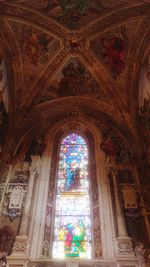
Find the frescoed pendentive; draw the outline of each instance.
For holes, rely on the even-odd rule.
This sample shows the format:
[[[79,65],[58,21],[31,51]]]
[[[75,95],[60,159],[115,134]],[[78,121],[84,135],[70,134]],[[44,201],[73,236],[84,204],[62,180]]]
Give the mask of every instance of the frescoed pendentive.
[[[55,20],[62,25],[70,29],[77,29],[83,26],[87,26],[88,23],[93,21],[97,18],[103,13],[103,14],[107,11],[111,10],[111,8],[113,8],[122,4],[121,0],[115,1],[117,0],[62,0],[36,0],[30,1],[28,0],[23,2],[24,5],[27,5],[37,9],[41,12],[45,14]]]
[[[105,99],[106,97],[105,93],[104,92],[100,87],[97,81],[96,80],[84,65],[78,58],[70,58],[67,62],[57,74],[50,86],[47,90],[46,93],[41,100],[42,103],[46,100],[50,100],[53,98],[61,97],[74,96],[87,96],[96,98]],[[107,102],[109,101],[108,99]]]
[[[38,78],[49,62],[55,54],[55,53],[59,48],[59,41],[52,36],[40,31],[37,29],[21,23],[11,22],[9,22],[14,33],[16,39],[18,43],[21,54],[23,67],[23,72],[24,76],[23,79],[23,83],[24,89],[29,88],[35,80],[39,79]]]
[[[91,41],[90,46],[96,57],[108,68],[111,73],[113,77],[117,77],[124,72],[126,65],[127,55],[130,43],[130,41],[132,38],[134,33],[137,26],[137,23],[133,23],[130,25],[124,25],[105,33],[105,34],[101,35],[97,37]]]
[[[0,152],[2,149],[2,147],[5,141],[6,136],[8,127],[8,117],[9,109],[8,92],[8,84],[7,75],[6,64],[4,59],[0,53]]]

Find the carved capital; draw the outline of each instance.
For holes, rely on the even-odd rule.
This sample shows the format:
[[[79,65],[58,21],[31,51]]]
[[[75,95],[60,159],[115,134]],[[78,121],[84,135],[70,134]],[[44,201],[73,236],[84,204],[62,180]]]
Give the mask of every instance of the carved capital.
[[[130,237],[126,236],[121,236],[123,237],[118,237],[116,241],[116,251],[117,257],[135,257],[133,246],[131,241]]]
[[[16,236],[15,241],[13,246],[13,250],[12,255],[24,256],[28,254],[29,244],[28,236],[24,235],[19,235],[21,236]]]
[[[31,175],[35,175],[38,174],[39,176],[41,169],[41,160],[40,156],[31,156],[32,160],[31,167],[29,168],[30,172]]]

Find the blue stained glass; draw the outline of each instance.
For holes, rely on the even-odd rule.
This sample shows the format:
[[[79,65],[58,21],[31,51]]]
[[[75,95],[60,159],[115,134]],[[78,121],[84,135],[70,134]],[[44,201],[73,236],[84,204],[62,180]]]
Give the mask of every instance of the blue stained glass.
[[[75,133],[71,133],[62,140],[60,148],[60,152],[58,172],[57,187],[56,197],[55,216],[54,227],[53,250],[53,258],[72,259],[87,259],[91,258],[91,224],[90,205],[89,190],[88,167],[88,148],[85,139],[81,136]]]

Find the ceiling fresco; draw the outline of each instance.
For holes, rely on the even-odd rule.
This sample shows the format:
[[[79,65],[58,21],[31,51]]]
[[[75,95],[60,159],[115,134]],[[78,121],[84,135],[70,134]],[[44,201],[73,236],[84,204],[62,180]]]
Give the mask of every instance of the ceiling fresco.
[[[107,32],[93,39],[90,43],[90,47],[99,61],[103,63],[107,68],[113,77],[117,79],[118,76],[122,74],[125,70],[127,58],[130,42],[132,39],[138,25],[138,21],[130,24],[122,25]]]
[[[127,0],[9,0],[3,0],[0,5],[1,28],[0,31],[0,48],[2,45],[4,56],[1,60],[1,65],[3,61],[10,66],[11,74],[10,80],[10,72],[8,76],[10,111],[3,99],[3,104],[11,119],[10,125],[11,129],[9,138],[16,144],[25,133],[36,124],[40,117],[42,124],[46,123],[50,123],[50,116],[53,120],[59,116],[68,112],[67,107],[72,108],[82,106],[87,115],[93,109],[92,116],[96,116],[104,120],[115,121],[117,125],[124,129],[128,127],[132,131],[132,122],[130,122],[130,110],[135,112],[137,106],[137,102],[133,105],[131,97],[136,96],[139,68],[143,55],[143,51],[148,46],[149,42],[150,22],[149,24],[150,12],[150,4],[145,0],[135,0],[131,1]],[[13,150],[13,145],[5,143],[4,150],[7,151]],[[0,84],[4,79],[4,71],[0,70]],[[4,98],[3,90],[1,90],[1,99]],[[131,117],[134,118],[135,114],[134,112]],[[10,136],[13,132],[13,138]]]
[[[56,52],[59,48],[60,44],[58,40],[52,36],[35,28],[36,27],[29,26],[25,24],[12,21],[8,22],[15,37],[15,39],[19,47],[20,52],[21,56],[23,72],[23,90],[28,90],[25,88],[30,88],[32,85],[38,78],[44,70],[46,66],[51,60],[54,56]]]
[[[109,99],[102,90],[99,85],[95,78],[92,75],[78,57],[71,57],[59,71],[50,85],[45,94],[42,98],[40,102],[42,102],[46,100],[50,100],[58,97],[77,96],[86,96],[98,99],[104,100],[109,102]]]
[[[119,6],[120,6],[124,3],[120,0],[87,0],[34,0],[28,0],[23,2],[23,4],[31,7],[36,9],[45,15],[55,20],[55,21],[71,30],[76,30],[80,28],[81,27],[83,27],[92,22],[101,15],[102,15],[109,11],[113,8]]]

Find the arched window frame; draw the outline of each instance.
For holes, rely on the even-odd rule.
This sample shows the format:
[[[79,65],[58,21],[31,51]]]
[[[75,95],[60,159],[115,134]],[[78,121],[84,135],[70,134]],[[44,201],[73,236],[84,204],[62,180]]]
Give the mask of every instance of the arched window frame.
[[[89,166],[90,170],[89,172],[90,174],[89,179],[90,177],[89,183],[91,183],[91,194],[90,194],[92,209],[91,208],[92,223],[93,227],[92,228],[93,232],[92,235],[93,239],[92,250],[92,259],[101,259],[102,255],[101,242],[100,219],[98,188],[97,180],[96,165],[95,152],[94,139],[92,134],[89,129],[85,129],[84,132],[80,132],[72,130],[72,131],[64,133],[63,129],[59,129],[56,133],[54,137],[53,143],[53,147],[51,165],[51,170],[49,184],[48,192],[48,196],[46,210],[46,217],[49,218],[49,221],[46,219],[44,231],[44,237],[42,251],[42,255],[52,258],[52,246],[54,223],[53,225],[54,219],[54,212],[55,202],[56,194],[55,196],[57,180],[57,172],[59,161],[59,150],[62,139],[70,133],[73,132],[83,136],[87,143],[88,147],[89,155],[89,160],[90,164]]]

